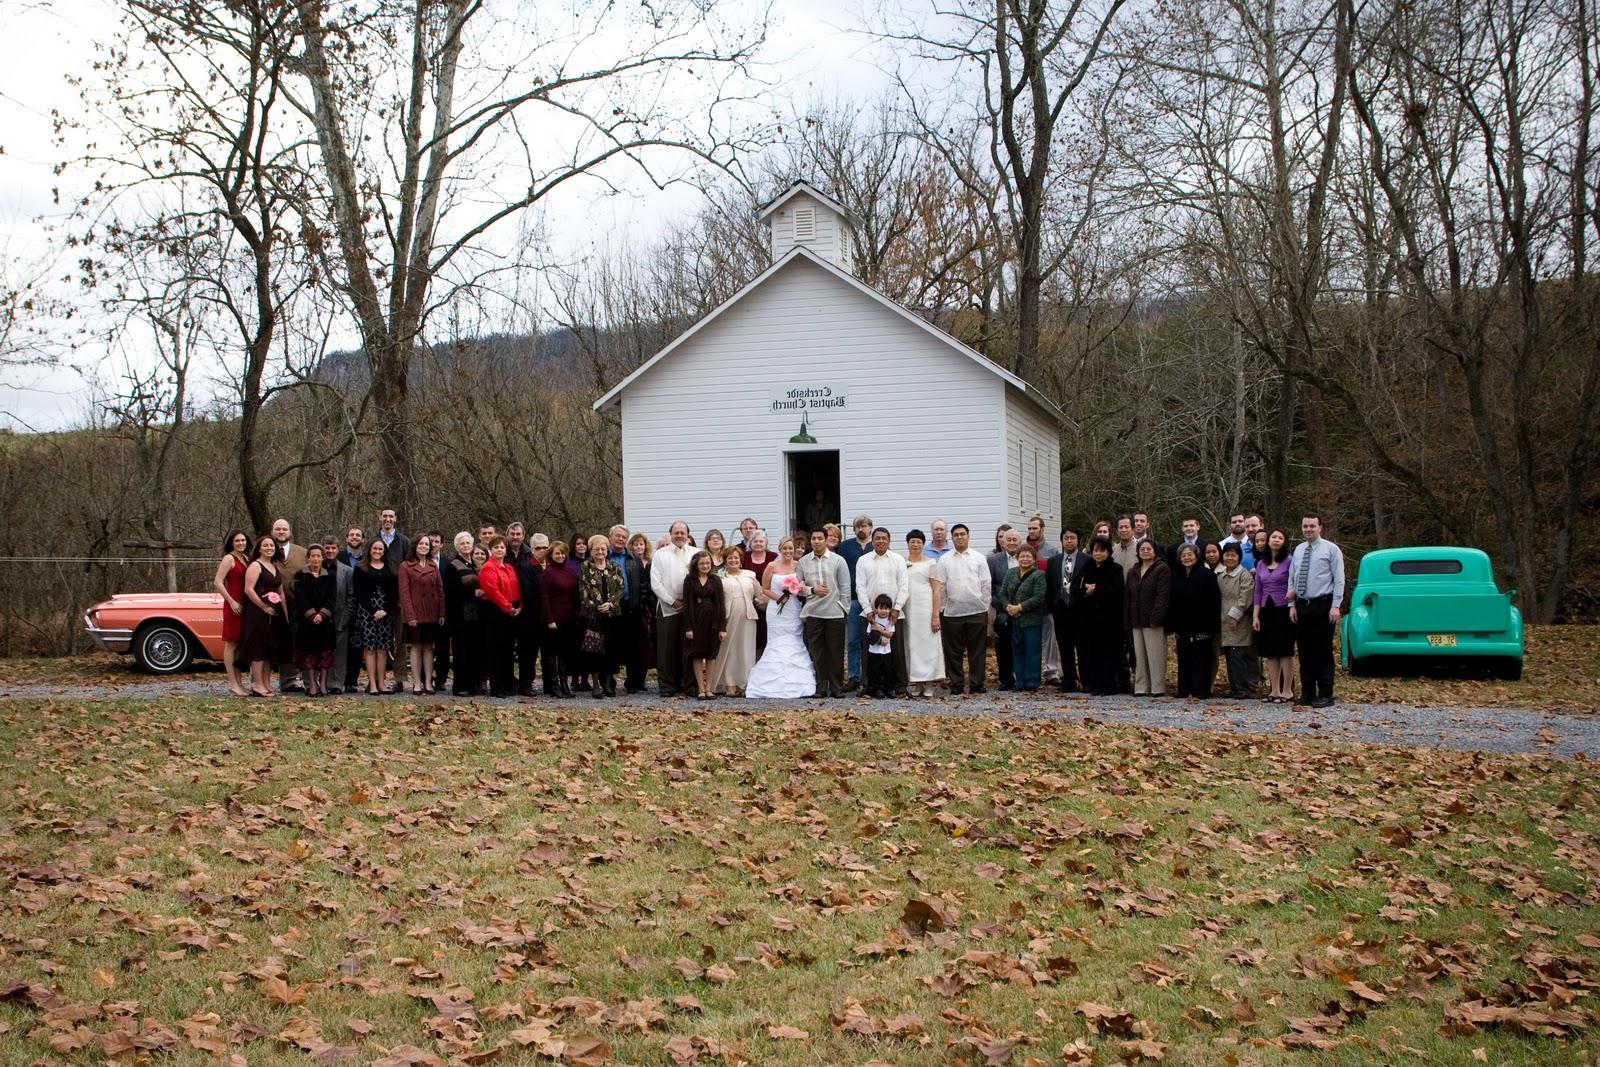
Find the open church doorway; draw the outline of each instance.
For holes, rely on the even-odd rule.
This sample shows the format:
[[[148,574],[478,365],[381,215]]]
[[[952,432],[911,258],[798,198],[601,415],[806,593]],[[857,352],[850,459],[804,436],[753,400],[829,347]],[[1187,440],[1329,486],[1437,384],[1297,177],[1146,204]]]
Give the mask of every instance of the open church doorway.
[[[834,451],[787,452],[789,492],[789,529],[809,531],[827,522],[839,523],[840,517],[840,452]],[[809,546],[801,546],[800,551],[805,551]]]

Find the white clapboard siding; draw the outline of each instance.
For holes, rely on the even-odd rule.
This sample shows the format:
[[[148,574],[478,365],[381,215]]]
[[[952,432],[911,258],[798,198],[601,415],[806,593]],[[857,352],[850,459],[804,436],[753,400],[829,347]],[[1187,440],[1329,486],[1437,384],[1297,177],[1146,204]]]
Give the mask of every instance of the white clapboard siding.
[[[1061,520],[1059,464],[1059,435],[1057,426],[1016,389],[1006,389],[1007,454],[1006,520],[1019,529],[1025,529],[1027,521],[1037,514],[1043,517],[1046,536],[1054,542],[1058,536]]]
[[[809,426],[818,450],[839,450],[842,519],[863,511],[893,532],[897,546],[910,528],[926,529],[935,517],[970,524],[980,545],[1008,514],[1002,444],[1010,439],[1006,381],[906,317],[801,254],[795,255],[621,390],[625,524],[658,538],[674,519],[686,519],[697,537],[711,525],[731,534],[740,518],[751,514],[774,534],[795,521],[789,514],[786,452],[802,421],[798,413],[772,413],[770,391],[781,386],[831,384],[846,389],[849,409],[812,415]],[[1016,423],[1036,434],[1043,417],[1022,417]],[[1059,481],[1052,451],[1049,482]]]

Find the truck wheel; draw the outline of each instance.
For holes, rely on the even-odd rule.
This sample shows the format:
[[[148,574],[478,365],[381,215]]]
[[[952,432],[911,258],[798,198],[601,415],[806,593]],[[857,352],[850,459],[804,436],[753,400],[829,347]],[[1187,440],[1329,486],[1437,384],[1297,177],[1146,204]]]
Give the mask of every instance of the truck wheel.
[[[157,621],[147,623],[140,627],[133,638],[132,650],[140,667],[149,673],[165,675],[179,672],[190,666],[194,653],[194,643],[186,628],[173,622]]]
[[[1355,677],[1368,677],[1374,673],[1374,657],[1356,657],[1352,656],[1349,661],[1348,672]]]
[[[1521,680],[1523,673],[1523,660],[1515,657],[1502,657],[1494,664],[1494,675],[1501,680],[1515,681]]]

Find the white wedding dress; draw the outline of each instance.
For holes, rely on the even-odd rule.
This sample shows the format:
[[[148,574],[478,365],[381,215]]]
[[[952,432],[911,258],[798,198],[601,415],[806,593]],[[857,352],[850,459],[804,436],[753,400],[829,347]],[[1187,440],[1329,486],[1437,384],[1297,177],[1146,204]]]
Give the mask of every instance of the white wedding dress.
[[[791,597],[780,613],[778,603],[768,602],[760,608],[766,613],[767,641],[764,651],[749,675],[744,695],[751,698],[777,698],[792,699],[813,696],[816,687],[814,669],[803,639],[803,629],[800,616],[801,604],[797,597]],[[785,576],[769,572],[768,583],[770,592],[776,597],[779,593],[778,585]]]
[[[932,600],[931,577],[933,562],[924,558],[916,563],[907,563],[909,594],[903,614],[904,634],[907,656],[907,676],[910,684],[916,686],[944,680],[946,674],[940,635],[932,630]]]

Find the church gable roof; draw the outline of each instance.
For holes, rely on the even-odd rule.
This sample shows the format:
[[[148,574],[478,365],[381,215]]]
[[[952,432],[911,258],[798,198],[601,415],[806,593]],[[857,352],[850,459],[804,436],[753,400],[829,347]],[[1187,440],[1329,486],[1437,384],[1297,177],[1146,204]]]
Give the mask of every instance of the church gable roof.
[[[764,221],[790,200],[803,193],[817,200],[847,219],[854,219],[854,215],[842,203],[822,192],[804,179],[796,181],[761,207],[756,216],[758,221]]]
[[[1071,425],[1064,413],[1023,379],[995,363],[930,322],[840,268],[816,255],[803,246],[795,246],[788,254],[768,268],[615,385],[593,404],[593,410],[603,411],[619,403],[622,393],[645,374],[779,272],[801,258],[817,266],[861,294],[891,311],[964,357],[970,359],[1025,396],[1056,423]],[[819,197],[814,189],[802,182],[791,188],[786,197],[801,189]],[[776,207],[781,200],[769,204],[769,210]]]

